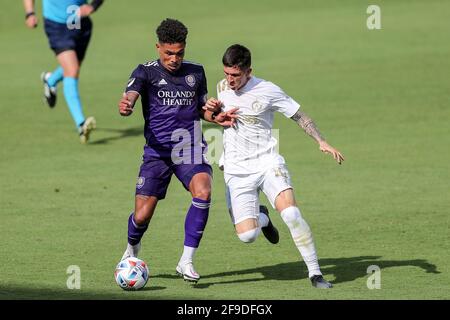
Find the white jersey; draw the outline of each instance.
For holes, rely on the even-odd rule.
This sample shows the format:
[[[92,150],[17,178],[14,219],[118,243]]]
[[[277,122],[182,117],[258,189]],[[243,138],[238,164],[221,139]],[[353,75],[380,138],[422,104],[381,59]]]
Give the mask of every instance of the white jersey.
[[[224,167],[224,172],[230,174],[245,174],[261,172],[274,165],[284,164],[284,159],[277,152],[277,141],[272,134],[274,112],[278,111],[290,118],[298,111],[300,105],[290,97],[283,92],[281,88],[270,82],[252,76],[243,88],[237,91],[230,90],[225,79],[219,82],[217,86],[218,98],[224,105],[223,111],[227,111],[233,108],[240,108],[237,112],[239,117],[234,127],[225,128],[223,137],[224,149],[220,162]]]

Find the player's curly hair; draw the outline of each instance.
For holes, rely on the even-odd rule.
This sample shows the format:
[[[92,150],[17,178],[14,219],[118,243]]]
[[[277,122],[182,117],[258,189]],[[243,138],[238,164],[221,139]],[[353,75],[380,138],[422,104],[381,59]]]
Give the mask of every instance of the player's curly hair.
[[[170,44],[179,43],[186,43],[186,39],[188,32],[188,30],[184,24],[177,20],[169,18],[167,18],[161,22],[156,31],[157,36],[160,43],[166,43]]]
[[[242,45],[238,44],[235,44],[226,49],[222,59],[223,65],[228,67],[232,67],[236,66],[242,70],[246,70],[250,68],[251,64],[251,53],[249,49]]]

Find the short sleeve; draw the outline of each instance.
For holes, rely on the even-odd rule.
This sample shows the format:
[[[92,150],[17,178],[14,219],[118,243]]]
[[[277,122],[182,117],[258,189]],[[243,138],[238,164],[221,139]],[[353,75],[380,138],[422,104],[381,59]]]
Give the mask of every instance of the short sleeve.
[[[300,109],[300,104],[298,103],[284,92],[281,88],[271,83],[271,88],[269,91],[269,97],[271,106],[274,111],[277,111],[285,115],[286,117],[290,118]]]
[[[206,103],[208,91],[207,90],[207,81],[204,69],[202,67],[201,74],[201,80],[197,90],[197,92],[199,99],[200,104],[202,103]]]
[[[124,91],[127,92],[133,91],[139,93],[141,96],[146,89],[146,83],[147,77],[146,73],[143,69],[142,65],[139,65],[132,73],[128,81],[127,86]]]

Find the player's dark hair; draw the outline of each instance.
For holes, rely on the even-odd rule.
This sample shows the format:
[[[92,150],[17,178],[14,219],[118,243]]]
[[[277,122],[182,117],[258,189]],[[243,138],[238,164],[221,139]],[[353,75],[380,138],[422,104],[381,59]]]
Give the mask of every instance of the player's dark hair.
[[[232,67],[236,66],[242,70],[246,70],[250,68],[251,64],[251,53],[249,49],[239,44],[234,44],[227,49],[224,54],[222,60],[224,66],[228,67]]]
[[[188,30],[184,24],[177,20],[169,18],[167,18],[161,22],[156,31],[157,36],[160,43],[166,43],[170,44],[179,43],[186,43],[186,39],[188,32]]]

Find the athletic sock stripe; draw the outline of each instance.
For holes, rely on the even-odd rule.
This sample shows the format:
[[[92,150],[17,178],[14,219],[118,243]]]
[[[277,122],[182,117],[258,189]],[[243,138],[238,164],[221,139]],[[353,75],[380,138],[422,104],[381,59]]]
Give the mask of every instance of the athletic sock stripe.
[[[192,205],[195,207],[201,209],[207,209],[211,206],[207,205],[209,206],[201,206],[194,204]]]
[[[198,205],[210,205],[210,203],[209,202],[205,203],[201,202],[193,201],[191,202]]]
[[[206,209],[210,207],[210,203],[201,203],[193,201],[192,200],[192,205],[193,205],[198,208],[202,209]]]
[[[293,236],[294,243],[295,243],[297,247],[302,246],[308,245],[312,243],[313,243],[312,235],[311,233],[307,233],[302,235],[294,237]]]

